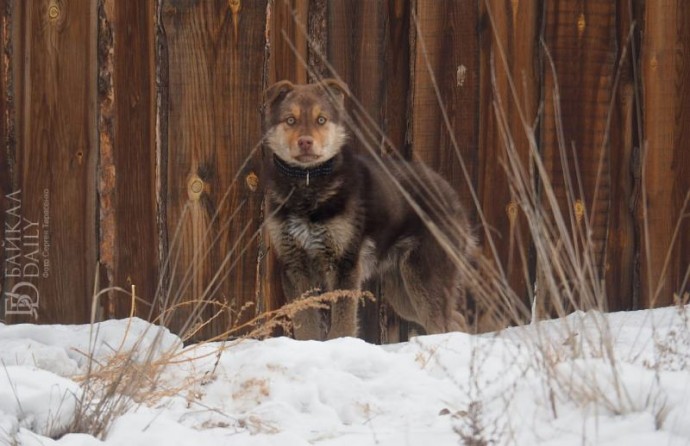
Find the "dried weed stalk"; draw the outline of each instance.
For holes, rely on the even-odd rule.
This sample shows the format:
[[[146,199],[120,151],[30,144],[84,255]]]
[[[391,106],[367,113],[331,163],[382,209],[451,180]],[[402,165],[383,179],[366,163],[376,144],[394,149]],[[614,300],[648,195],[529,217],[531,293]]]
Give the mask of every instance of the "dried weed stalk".
[[[202,355],[193,356],[188,349],[183,351],[176,345],[166,350],[161,343],[165,329],[159,326],[152,325],[137,339],[132,347],[125,347],[125,341],[129,336],[131,316],[120,345],[113,348],[112,354],[104,358],[96,358],[94,342],[98,337],[98,327],[93,323],[92,342],[89,351],[83,353],[87,359],[87,371],[84,376],[76,378],[83,390],[78,402],[74,421],[69,431],[87,433],[99,438],[104,438],[114,420],[141,404],[152,406],[167,397],[189,395],[189,390],[212,379],[223,352],[245,339],[261,339],[274,335],[278,329],[291,334],[293,329],[292,319],[297,312],[310,308],[324,309],[337,300],[344,298],[356,300],[373,299],[371,293],[364,291],[342,290],[313,295],[307,293],[301,298],[277,310],[261,314],[210,339],[196,345],[200,346],[215,341],[223,341],[215,351],[217,359],[213,370],[202,375],[190,377],[179,384],[172,386],[162,376],[168,365],[200,359]],[[156,330],[152,341],[144,342],[148,330]],[[132,291],[130,316],[134,315],[134,304],[136,297]],[[94,306],[99,296],[104,296],[109,289],[95,294]],[[189,404],[199,404],[192,399]]]

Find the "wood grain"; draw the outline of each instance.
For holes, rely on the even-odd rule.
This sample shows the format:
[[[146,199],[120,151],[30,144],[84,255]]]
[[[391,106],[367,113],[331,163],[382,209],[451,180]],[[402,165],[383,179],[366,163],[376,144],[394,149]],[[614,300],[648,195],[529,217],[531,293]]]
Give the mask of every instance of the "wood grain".
[[[10,127],[10,108],[9,99],[12,95],[9,91],[10,85],[10,70],[11,58],[9,57],[11,44],[9,28],[10,14],[9,6],[7,0],[0,0],[0,153],[3,153],[0,157],[0,217],[0,240],[5,240],[5,218],[8,205],[7,195],[13,191],[8,152],[10,141],[9,131]],[[3,292],[0,302],[0,321],[5,321],[5,312],[4,295],[6,278],[4,272],[0,277],[0,292]],[[0,264],[5,265],[5,249],[0,249]]]
[[[268,40],[270,56],[268,62],[268,79],[267,86],[281,80],[289,80],[296,83],[306,83],[308,78],[307,68],[300,58],[307,62],[308,56],[308,45],[307,30],[310,4],[310,0],[271,0],[270,5],[270,13],[268,31]]]
[[[328,57],[335,73],[347,83],[354,98],[350,105],[353,112],[353,119],[356,123],[351,140],[352,147],[365,152],[372,149],[374,153],[381,153],[382,147],[381,131],[383,124],[383,87],[385,79],[384,68],[384,10],[382,1],[361,2],[350,0],[335,0],[328,3]]]
[[[506,173],[507,151],[496,116],[497,110],[502,113],[513,141],[515,152],[524,172],[530,172],[528,139],[520,114],[520,110],[530,125],[536,120],[540,94],[540,76],[537,67],[536,43],[540,24],[540,3],[535,1],[506,2],[502,1],[482,1],[478,21],[480,28],[480,62],[479,147],[476,159],[478,190],[487,226],[480,230],[484,238],[483,251],[485,256],[493,261],[496,268],[504,274],[504,280],[527,309],[532,291],[534,262],[531,258],[531,241],[527,224],[510,189],[510,182]],[[491,328],[492,322],[499,326],[508,322],[516,323],[522,320],[507,320],[499,305],[494,316],[489,314],[485,323]],[[498,256],[497,260],[487,240],[487,231],[491,234]],[[510,79],[514,83],[516,91],[514,96],[510,87]],[[508,319],[522,316],[525,320],[529,316],[517,314]],[[495,85],[492,80],[492,63],[495,79]],[[505,54],[505,64],[500,54]],[[484,304],[491,309],[491,303]]]
[[[380,0],[365,2],[349,0],[334,0],[328,2],[327,45],[327,55],[333,70],[329,75],[338,76],[347,84],[352,94],[349,105],[354,123],[351,129],[350,145],[361,152],[379,154],[383,152],[384,110],[384,86],[387,76],[396,77],[384,71],[385,51],[384,33],[385,13],[384,2]],[[375,302],[366,302],[360,310],[360,335],[369,342],[381,343],[382,327],[393,325],[390,336],[386,331],[384,338],[389,337],[398,338],[397,320],[393,317],[388,317],[391,313],[382,308],[383,303],[381,297],[387,292],[381,289],[380,284],[376,283],[371,286],[373,292],[379,299]],[[381,317],[385,317],[385,322],[381,322]]]
[[[99,186],[100,192],[100,262],[106,265],[108,284],[129,290],[135,284],[137,295],[149,305],[139,305],[137,315],[147,318],[155,299],[158,286],[158,250],[159,246],[156,215],[156,160],[155,107],[154,0],[143,0],[124,2],[105,0],[102,7],[99,34],[99,84],[101,161]],[[123,317],[130,314],[130,300],[113,294],[108,306],[108,317]]]
[[[277,308],[284,303],[270,249],[263,235],[255,237],[262,217],[260,167],[265,154],[255,149],[261,137],[259,109],[262,89],[282,78],[304,83],[337,73],[349,86],[372,122],[358,118],[356,148],[386,154],[393,151],[425,161],[455,186],[477,225],[481,225],[469,190],[476,189],[485,219],[484,252],[490,258],[485,229],[493,235],[505,281],[527,305],[537,270],[526,220],[518,213],[504,169],[505,152],[493,101],[499,101],[520,159],[528,170],[528,144],[518,109],[532,122],[543,104],[537,139],[564,214],[573,215],[565,178],[575,181],[573,198],[584,203],[591,233],[597,280],[605,286],[608,310],[624,310],[669,304],[690,287],[690,219],[681,215],[690,183],[690,5],[677,0],[588,2],[581,0],[514,0],[448,1],[406,0],[0,0],[0,211],[2,219],[0,259],[5,271],[0,282],[5,299],[17,283],[28,282],[39,292],[39,305],[35,313],[5,317],[10,322],[86,322],[97,270],[101,286],[136,284],[139,297],[153,306],[154,316],[173,299],[182,306],[169,324],[188,333],[210,320],[194,337],[210,337],[237,322],[239,309],[249,303],[256,305],[244,314]],[[363,336],[373,342],[402,341],[409,332],[384,304],[365,308]],[[48,277],[33,277],[33,227],[13,229],[18,215],[32,222],[49,217],[37,240],[47,243]],[[113,294],[102,301],[103,318],[129,315],[128,300]],[[563,122],[566,169],[560,156],[556,123]],[[446,127],[432,81],[436,81],[451,125]],[[543,38],[554,60],[555,76],[540,46]],[[561,110],[552,107],[557,80]],[[146,317],[150,306],[140,304],[136,313]],[[466,162],[468,179],[461,170],[458,156]],[[499,47],[506,54],[507,72],[499,55]],[[317,56],[321,50],[334,69]],[[209,301],[199,312],[196,300]],[[31,287],[14,291],[30,295]],[[507,80],[515,82],[515,98]]]
[[[581,255],[586,248],[593,259],[595,274],[590,280],[597,283],[604,275],[604,260],[611,195],[611,151],[606,139],[606,123],[610,112],[617,53],[616,38],[616,6],[614,2],[561,2],[549,2],[545,12],[544,41],[553,59],[554,71],[546,58],[544,64],[544,114],[542,138],[542,153],[552,186],[561,206],[561,211],[570,226],[571,236]],[[585,248],[578,233],[587,234],[587,223],[591,232],[589,246]],[[556,87],[559,95],[560,111],[554,107],[554,96]],[[598,304],[594,302],[579,302],[576,307],[583,308]],[[559,122],[563,130],[563,141],[558,139]],[[584,214],[577,210],[580,205],[584,206]]]
[[[51,269],[45,270],[47,263],[39,262],[39,277],[23,274],[21,278],[14,278],[14,284],[21,280],[32,283],[40,295],[35,319],[29,316],[8,317],[12,322],[81,323],[88,321],[97,256],[96,217],[96,162],[98,157],[96,123],[96,26],[97,22],[96,3],[90,0],[40,0],[29,2],[14,0],[12,4],[13,78],[14,83],[16,140],[12,141],[14,193],[20,191],[22,217],[34,222],[46,223],[47,228],[39,228],[40,251],[35,252],[27,242],[37,228],[23,227],[22,271],[31,270],[32,255],[45,253]],[[5,283],[5,290],[9,290],[13,280]]]
[[[411,149],[414,157],[422,160],[449,181],[459,193],[468,210],[474,215],[474,207],[469,190],[477,188],[477,172],[475,168],[478,156],[479,64],[479,37],[476,31],[478,11],[473,2],[456,2],[448,3],[419,1],[416,6],[416,25],[412,24],[415,42],[412,71],[412,96]],[[465,178],[461,166],[462,161],[468,168],[469,178]],[[450,124],[448,128],[443,117],[444,110]],[[434,84],[438,86],[439,99]],[[453,137],[458,146],[453,145]]]
[[[639,248],[639,241],[637,237],[639,230],[635,225],[634,211],[639,199],[639,172],[634,160],[639,158],[638,118],[640,81],[635,78],[635,64],[639,64],[639,29],[632,29],[634,23],[642,23],[628,0],[617,1],[616,20],[617,74],[619,78],[618,85],[614,91],[615,95],[611,118],[610,143],[610,161],[609,166],[611,179],[610,204],[603,276],[606,284],[607,306],[610,311],[619,311],[639,308],[639,284],[636,278],[635,254]]]
[[[642,71],[644,82],[644,109],[643,186],[646,193],[646,210],[641,208],[637,215],[646,231],[642,234],[643,244],[649,246],[649,250],[644,249],[641,254],[642,306],[649,307],[667,305],[673,302],[674,293],[688,292],[687,272],[690,261],[690,225],[687,216],[687,207],[684,221],[680,221],[683,204],[690,188],[690,131],[688,124],[690,120],[690,49],[690,6],[685,2],[662,0],[645,4],[645,39],[643,44]],[[677,231],[678,237],[674,240],[673,234]]]
[[[296,83],[306,83],[309,77],[305,61],[309,60],[309,40],[315,37],[308,36],[308,30],[314,4],[308,0],[271,0],[269,4],[269,15],[267,19],[267,59],[265,63],[267,74],[264,89],[281,80],[289,80]],[[282,287],[280,266],[274,253],[267,232],[263,231],[261,237],[259,251],[257,294],[257,303],[263,311],[275,311],[287,303]],[[267,148],[262,148],[262,152],[255,163],[260,165],[271,159]],[[263,207],[261,218],[265,220],[267,208]]]
[[[410,0],[388,0],[384,5],[384,42],[385,46],[384,59],[384,81],[382,86],[384,98],[383,128],[393,148],[409,157],[411,148],[408,141],[409,133],[410,68],[410,52],[411,4]]]
[[[174,318],[173,328],[191,333],[218,315],[203,333],[220,333],[237,322],[242,308],[255,300],[257,253],[256,235],[260,198],[256,192],[256,175],[244,163],[257,150],[260,139],[259,105],[261,100],[266,20],[266,1],[230,2],[224,1],[186,2],[169,0],[163,3],[162,22],[167,42],[169,101],[167,105],[168,145],[165,149],[167,156],[167,187],[163,199],[168,201],[167,226],[170,282],[169,295],[184,305]]]
[[[384,59],[382,92],[383,96],[383,115],[382,128],[390,144],[389,150],[396,151],[409,158],[411,154],[409,136],[410,114],[410,86],[411,76],[410,69],[411,47],[412,42],[410,33],[411,23],[411,0],[389,0],[383,4],[384,37],[383,61]],[[378,285],[377,290],[380,296],[378,308],[379,330],[379,339],[381,343],[390,343],[406,341],[410,335],[410,323],[399,318],[390,306],[383,299],[388,291],[383,286]]]

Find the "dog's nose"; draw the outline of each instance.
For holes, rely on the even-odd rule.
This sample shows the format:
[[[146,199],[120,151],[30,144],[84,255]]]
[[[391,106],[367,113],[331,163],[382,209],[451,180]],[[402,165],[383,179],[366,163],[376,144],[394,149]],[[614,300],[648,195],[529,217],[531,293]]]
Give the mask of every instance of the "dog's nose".
[[[298,145],[301,151],[304,152],[311,152],[311,151],[313,144],[313,138],[308,136],[303,136],[298,139]]]

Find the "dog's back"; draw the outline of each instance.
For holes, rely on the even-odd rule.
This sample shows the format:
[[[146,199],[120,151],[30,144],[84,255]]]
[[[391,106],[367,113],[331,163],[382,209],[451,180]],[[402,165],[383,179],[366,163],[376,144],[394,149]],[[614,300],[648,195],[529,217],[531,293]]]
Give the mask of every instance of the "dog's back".
[[[388,291],[386,298],[400,316],[419,324],[429,333],[466,330],[466,323],[462,313],[466,305],[465,289],[463,275],[469,270],[476,247],[476,240],[471,230],[467,215],[456,193],[446,181],[422,163],[398,161],[387,159],[381,161],[367,157],[361,157],[372,179],[372,189],[365,192],[368,205],[367,214],[377,217],[369,219],[370,229],[364,238],[370,237],[376,241],[377,253],[377,268]]]

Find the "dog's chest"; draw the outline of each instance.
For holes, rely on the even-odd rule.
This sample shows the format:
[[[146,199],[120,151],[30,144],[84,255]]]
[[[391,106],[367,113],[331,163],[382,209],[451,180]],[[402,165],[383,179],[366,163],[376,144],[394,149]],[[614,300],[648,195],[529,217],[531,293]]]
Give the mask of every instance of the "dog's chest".
[[[273,242],[280,254],[288,255],[295,250],[301,251],[314,258],[322,256],[339,257],[348,249],[356,235],[353,223],[341,215],[324,222],[312,222],[308,218],[297,215],[289,215],[281,221],[272,218],[267,225]]]
[[[333,249],[334,241],[329,230],[328,225],[321,223],[310,223],[307,219],[298,217],[289,217],[284,223],[283,231],[286,242],[293,245],[298,248],[310,253],[317,253]]]

